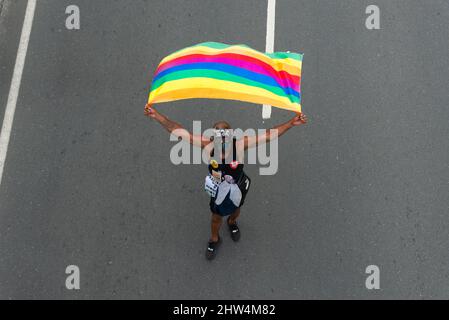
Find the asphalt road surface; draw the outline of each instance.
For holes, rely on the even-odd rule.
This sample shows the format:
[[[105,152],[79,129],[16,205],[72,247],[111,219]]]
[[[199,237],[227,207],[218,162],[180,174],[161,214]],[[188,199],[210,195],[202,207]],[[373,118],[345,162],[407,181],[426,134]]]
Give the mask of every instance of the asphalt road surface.
[[[309,125],[292,129],[279,142],[279,172],[273,176],[259,176],[257,165],[246,166],[253,183],[241,216],[241,243],[233,244],[226,229],[222,229],[223,244],[213,263],[203,257],[209,235],[208,198],[202,187],[207,168],[203,165],[173,165],[168,155],[174,144],[160,126],[142,115],[153,71],[166,54],[205,40],[248,45],[261,51],[265,49],[267,2],[260,0],[186,0],[38,0],[0,192],[0,299],[313,299],[317,298],[406,299],[449,298],[449,109],[447,105],[449,89],[449,5],[448,1],[277,0],[275,50],[303,52],[303,109],[310,119]],[[190,128],[193,120],[203,120],[203,127],[225,118],[236,128],[268,128],[292,117],[291,113],[274,108],[271,119],[262,122],[260,106],[233,101],[207,100],[185,100],[158,106],[160,111]],[[26,0],[0,0],[0,114],[3,118],[26,6]],[[66,6],[76,4],[81,9],[81,29],[76,31],[65,29]],[[365,8],[372,3],[380,6],[381,30],[367,30]],[[81,275],[81,289],[70,291],[65,287],[67,265],[78,265]],[[377,265],[380,271],[380,290],[366,289],[366,266]]]

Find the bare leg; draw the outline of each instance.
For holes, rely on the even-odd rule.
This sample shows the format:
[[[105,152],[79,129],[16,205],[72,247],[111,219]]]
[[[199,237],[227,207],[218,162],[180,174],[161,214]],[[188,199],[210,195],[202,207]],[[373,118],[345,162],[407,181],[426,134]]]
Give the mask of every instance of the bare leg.
[[[213,242],[217,242],[219,238],[219,232],[222,222],[222,218],[220,215],[216,214],[212,214],[211,225],[211,239],[209,239]]]
[[[228,224],[230,224],[231,225],[236,223],[236,221],[238,218],[240,214],[240,208],[237,208],[235,212],[231,215],[230,216],[228,220]]]

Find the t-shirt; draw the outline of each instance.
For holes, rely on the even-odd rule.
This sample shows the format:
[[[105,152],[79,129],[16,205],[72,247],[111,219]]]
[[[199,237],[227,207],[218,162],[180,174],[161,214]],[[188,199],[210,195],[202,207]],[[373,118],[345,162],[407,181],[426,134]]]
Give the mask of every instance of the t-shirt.
[[[221,164],[219,161],[218,165],[218,168],[214,169],[210,163],[208,167],[210,174],[213,171],[217,172],[221,172],[222,179],[225,175],[228,175],[233,177],[234,181],[238,181],[242,174],[244,165],[235,159],[237,158],[236,151],[236,138],[233,138],[233,155],[232,159],[222,159]],[[214,150],[212,150],[211,152],[211,156],[213,159],[214,155]]]

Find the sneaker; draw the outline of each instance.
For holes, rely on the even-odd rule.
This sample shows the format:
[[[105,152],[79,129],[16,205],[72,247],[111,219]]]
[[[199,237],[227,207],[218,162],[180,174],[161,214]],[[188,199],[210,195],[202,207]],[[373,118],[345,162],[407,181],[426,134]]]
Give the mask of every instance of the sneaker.
[[[215,258],[218,248],[221,243],[221,239],[220,236],[217,242],[215,242],[209,241],[208,246],[206,252],[206,259],[208,260],[212,260]]]
[[[239,241],[240,237],[240,231],[238,226],[236,222],[233,224],[229,224],[229,217],[227,221],[228,223],[228,227],[230,231],[232,240],[235,242]]]

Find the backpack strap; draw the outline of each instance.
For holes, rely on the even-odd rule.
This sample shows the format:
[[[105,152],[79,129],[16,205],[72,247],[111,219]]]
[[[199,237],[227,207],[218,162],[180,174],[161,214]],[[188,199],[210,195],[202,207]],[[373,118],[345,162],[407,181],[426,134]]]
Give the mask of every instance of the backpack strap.
[[[237,157],[237,153],[236,140],[237,140],[236,137],[233,137],[233,161],[236,161]]]

